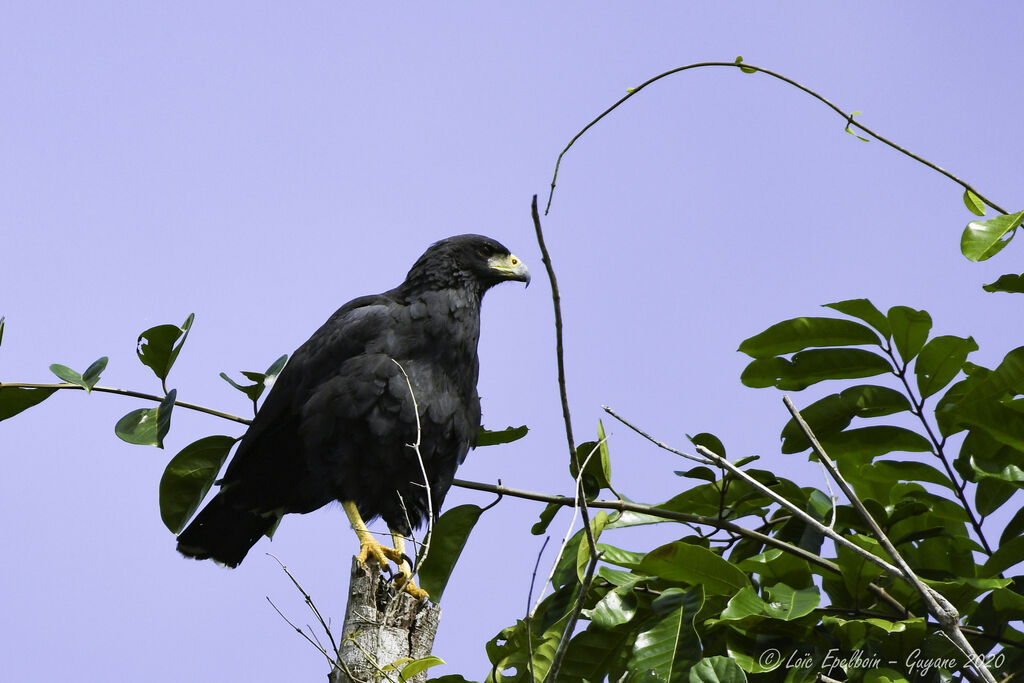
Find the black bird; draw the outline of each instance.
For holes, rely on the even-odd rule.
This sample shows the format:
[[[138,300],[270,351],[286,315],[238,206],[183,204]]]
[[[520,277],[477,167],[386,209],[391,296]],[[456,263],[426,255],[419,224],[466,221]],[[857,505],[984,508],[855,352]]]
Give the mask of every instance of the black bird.
[[[431,507],[435,518],[459,466],[475,444],[481,423],[481,409],[476,387],[479,368],[477,351],[482,297],[491,286],[510,280],[530,283],[527,266],[495,240],[479,235],[460,235],[434,243],[416,262],[401,285],[382,294],[360,297],[344,305],[291,356],[244,436],[221,481],[219,492],[178,537],[177,549],[184,555],[237,567],[252,546],[287,513],[308,513],[336,500],[341,502],[360,541],[359,562],[372,556],[384,567],[388,558],[398,563],[406,590],[420,599],[427,595],[412,583],[410,565],[404,559],[404,538],[426,521]],[[391,531],[394,548],[383,546],[368,533],[365,523],[381,516]]]

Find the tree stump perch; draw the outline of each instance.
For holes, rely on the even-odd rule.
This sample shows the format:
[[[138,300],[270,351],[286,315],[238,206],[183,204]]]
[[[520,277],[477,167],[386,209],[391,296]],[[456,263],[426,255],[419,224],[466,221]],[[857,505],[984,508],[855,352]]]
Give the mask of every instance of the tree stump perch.
[[[399,681],[400,666],[385,673],[381,670],[401,658],[417,659],[430,655],[441,615],[440,607],[427,601],[418,601],[382,576],[380,567],[371,560],[364,569],[353,557],[348,600],[338,658],[328,678],[329,683],[366,683],[372,681]],[[426,681],[427,672],[423,672],[408,680],[418,683]]]

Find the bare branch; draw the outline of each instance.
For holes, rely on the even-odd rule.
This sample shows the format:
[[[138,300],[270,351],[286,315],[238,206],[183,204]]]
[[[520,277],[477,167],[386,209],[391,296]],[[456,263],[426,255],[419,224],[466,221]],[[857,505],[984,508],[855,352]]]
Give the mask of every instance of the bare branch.
[[[531,206],[531,213],[540,250],[542,254],[542,261],[546,268],[551,288],[556,338],[556,355],[559,391],[567,442],[571,461],[577,464],[577,472],[581,472],[574,439],[567,390],[564,359],[563,326],[559,290],[551,259],[545,242],[537,205],[537,196],[533,195]],[[581,503],[579,508],[591,553],[596,554],[596,544],[590,525],[590,520],[585,496],[579,496]],[[581,488],[582,484],[580,480],[577,484],[577,489]]]
[[[314,614],[328,637],[332,647],[336,655],[340,656],[340,652],[338,646],[333,637],[332,632],[328,624],[324,619],[310,596],[304,589],[282,561],[276,556],[268,552],[267,555],[274,559],[299,591],[302,595],[306,603]],[[316,645],[327,655],[326,651],[317,641]]]
[[[629,99],[648,86],[666,77],[689,70],[713,67],[723,67],[756,71],[786,83],[804,92],[821,102],[841,116],[847,123],[847,127],[856,128],[878,141],[943,175],[965,189],[970,191],[984,203],[1002,214],[1009,212],[982,195],[972,186],[952,173],[897,144],[854,119],[854,114],[846,112],[817,92],[794,80],[773,71],[743,62],[717,62],[711,61],[691,64],[669,70],[651,78],[634,88],[630,88],[626,94],[589,123],[572,138],[557,158],[545,211],[545,216],[549,212],[562,159],[572,146],[591,128]]]

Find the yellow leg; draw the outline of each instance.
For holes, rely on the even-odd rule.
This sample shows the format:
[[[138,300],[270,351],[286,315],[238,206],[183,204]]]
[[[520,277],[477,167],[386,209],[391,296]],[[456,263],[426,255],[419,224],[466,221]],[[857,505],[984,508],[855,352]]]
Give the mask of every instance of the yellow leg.
[[[424,590],[416,586],[412,579],[412,571],[408,561],[404,558],[405,548],[405,538],[395,531],[391,531],[392,538],[395,552],[399,554],[403,558],[399,561],[399,570],[401,577],[400,583],[408,593],[418,600],[422,600],[429,597],[428,593]]]
[[[405,546],[405,538],[396,532],[391,531],[394,548],[385,547],[372,536],[361,517],[354,502],[346,501],[342,505],[360,542],[360,549],[356,559],[364,567],[367,560],[372,557],[381,567],[387,567],[389,559],[399,565],[399,584],[407,592],[415,598],[421,600],[428,597],[427,592],[417,587],[412,580],[412,572],[408,561],[404,558]]]
[[[360,515],[354,502],[347,501],[342,504],[353,528],[359,538],[360,548],[357,558],[358,562],[365,567],[366,560],[371,557],[382,567],[388,566],[388,559],[399,563],[402,557],[402,553],[379,543],[370,533]]]

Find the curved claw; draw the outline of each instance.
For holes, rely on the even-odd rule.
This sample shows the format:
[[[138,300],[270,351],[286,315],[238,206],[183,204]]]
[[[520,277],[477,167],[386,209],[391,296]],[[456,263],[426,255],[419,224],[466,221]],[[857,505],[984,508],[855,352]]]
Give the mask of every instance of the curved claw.
[[[403,590],[408,593],[414,598],[421,601],[429,598],[429,594],[424,590],[416,586],[412,579],[412,573],[411,568],[408,562],[404,561],[399,564],[399,575],[395,580],[397,585],[401,586]]]

